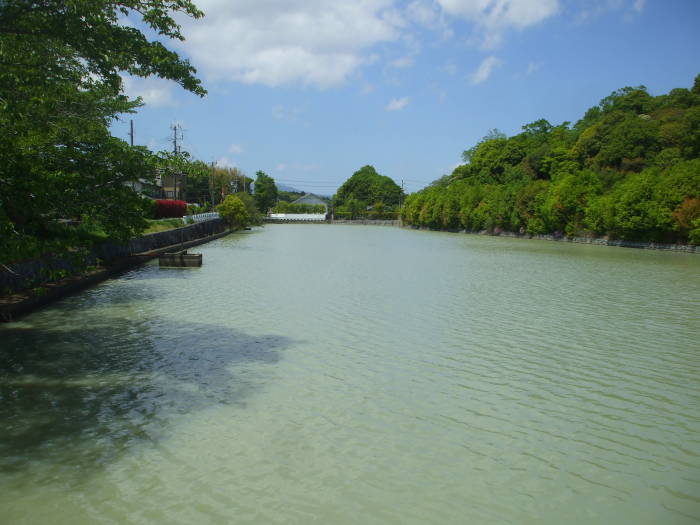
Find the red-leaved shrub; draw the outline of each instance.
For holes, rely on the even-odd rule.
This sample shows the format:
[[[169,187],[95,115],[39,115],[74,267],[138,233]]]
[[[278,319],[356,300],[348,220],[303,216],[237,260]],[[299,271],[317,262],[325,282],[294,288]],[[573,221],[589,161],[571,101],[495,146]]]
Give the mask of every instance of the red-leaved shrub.
[[[186,215],[186,203],[181,200],[156,200],[156,218],[179,218]]]

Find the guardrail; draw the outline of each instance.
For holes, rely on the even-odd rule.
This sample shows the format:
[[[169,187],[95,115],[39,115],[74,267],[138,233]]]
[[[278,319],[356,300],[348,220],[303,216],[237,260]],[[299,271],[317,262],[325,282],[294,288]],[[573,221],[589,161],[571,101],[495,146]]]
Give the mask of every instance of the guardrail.
[[[209,212],[203,213],[183,216],[182,219],[183,223],[189,223],[191,222],[196,223],[214,219],[220,218],[220,214],[217,212]]]
[[[326,214],[300,214],[278,213],[272,213],[267,217],[271,220],[282,221],[326,221]]]

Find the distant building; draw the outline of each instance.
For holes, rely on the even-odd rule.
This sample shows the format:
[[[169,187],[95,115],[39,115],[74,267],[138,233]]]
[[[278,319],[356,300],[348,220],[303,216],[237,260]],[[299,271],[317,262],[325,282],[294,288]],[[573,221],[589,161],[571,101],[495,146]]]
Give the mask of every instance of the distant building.
[[[326,214],[328,211],[329,201],[324,198],[310,193],[308,193],[303,196],[290,203],[295,205],[297,204],[320,205],[324,205]]]
[[[124,184],[131,188],[138,193],[152,198],[157,199],[164,197],[164,192],[162,188],[158,183],[159,182],[154,183],[150,181],[143,179],[139,179],[136,181],[128,182]]]
[[[168,174],[162,174],[160,177],[160,182],[159,186],[162,188],[165,198],[170,199],[182,199],[183,191],[184,177],[180,175]]]

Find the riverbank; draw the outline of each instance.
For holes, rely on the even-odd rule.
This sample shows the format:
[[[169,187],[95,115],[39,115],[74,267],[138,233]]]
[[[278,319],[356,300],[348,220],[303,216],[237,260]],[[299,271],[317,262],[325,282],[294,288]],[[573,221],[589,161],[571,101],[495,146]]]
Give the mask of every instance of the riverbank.
[[[364,225],[395,226],[402,226],[402,220],[377,219],[356,219],[352,220],[348,219],[324,220],[308,219],[271,218],[266,217],[263,222],[270,224],[341,224]]]
[[[13,321],[36,310],[67,296],[99,283],[123,272],[145,263],[163,253],[182,250],[210,242],[239,230],[225,230],[225,231],[190,240],[116,258],[110,265],[96,266],[87,271],[45,283],[40,286],[0,297],[0,322],[6,322]]]
[[[642,249],[660,250],[700,254],[700,246],[658,243],[629,241],[623,240],[612,240],[604,238],[584,237],[572,237],[548,235],[521,235],[511,232],[503,232],[498,234],[489,234],[489,235],[519,238],[525,238],[543,240],[584,244]]]
[[[700,254],[700,246],[630,241],[624,240],[613,240],[605,238],[589,237],[569,237],[562,235],[536,234],[520,234],[515,232],[503,231],[498,232],[457,230],[436,230],[424,227],[403,224],[401,220],[383,220],[357,219],[355,220],[336,220],[320,222],[316,221],[266,221],[271,223],[298,224],[338,224],[404,227],[409,229],[478,235],[499,236],[513,238],[542,240],[583,244],[643,249],[659,250]]]
[[[371,219],[361,219],[349,220],[341,219],[339,220],[333,220],[329,222],[332,224],[345,224],[366,225],[389,226],[402,227],[402,220],[393,220]]]
[[[562,235],[540,234],[521,234],[507,231],[493,232],[489,232],[486,230],[477,231],[457,230],[433,230],[429,228],[424,228],[411,225],[406,225],[407,228],[418,230],[435,231],[441,231],[451,233],[458,233],[476,235],[484,235],[523,239],[543,240],[561,242],[630,248],[669,251],[688,253],[700,254],[700,246],[671,244],[647,242],[641,242],[622,240],[614,240],[605,238],[587,237],[578,237],[580,236],[569,237]]]

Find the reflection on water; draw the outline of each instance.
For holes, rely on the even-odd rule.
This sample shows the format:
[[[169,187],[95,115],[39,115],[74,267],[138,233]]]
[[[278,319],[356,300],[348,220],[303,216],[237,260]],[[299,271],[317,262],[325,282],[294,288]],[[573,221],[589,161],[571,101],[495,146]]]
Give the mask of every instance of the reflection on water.
[[[167,271],[149,265],[65,300],[16,324],[0,326],[0,523],[524,523],[697,523],[700,519],[700,335],[700,256],[355,226],[274,225],[253,233],[226,237],[203,247],[203,268]]]
[[[8,326],[2,330],[3,350],[0,354],[0,418],[4,426],[0,447],[0,469],[17,471],[38,460],[80,466],[81,472],[116,459],[138,440],[154,441],[160,438],[169,418],[174,414],[187,414],[217,404],[242,403],[254,385],[244,377],[237,377],[235,365],[248,362],[274,363],[279,360],[279,351],[289,344],[289,339],[283,336],[253,337],[231,328],[184,321],[114,318],[104,321],[95,320],[87,326]],[[115,296],[115,304],[125,299]]]

